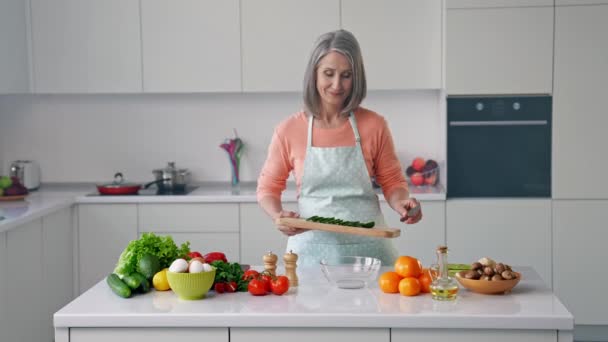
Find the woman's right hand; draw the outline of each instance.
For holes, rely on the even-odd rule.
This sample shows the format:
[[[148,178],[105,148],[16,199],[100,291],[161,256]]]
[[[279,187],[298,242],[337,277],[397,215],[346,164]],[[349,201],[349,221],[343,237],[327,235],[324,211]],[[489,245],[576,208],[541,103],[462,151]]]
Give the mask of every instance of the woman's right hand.
[[[308,230],[309,229],[306,229],[291,227],[284,225],[277,225],[277,229],[287,236],[291,236],[299,234],[304,232]],[[279,214],[275,216],[275,220],[277,218],[285,218],[283,217],[292,218],[299,218],[299,214],[295,212],[282,210],[282,211],[278,213]]]

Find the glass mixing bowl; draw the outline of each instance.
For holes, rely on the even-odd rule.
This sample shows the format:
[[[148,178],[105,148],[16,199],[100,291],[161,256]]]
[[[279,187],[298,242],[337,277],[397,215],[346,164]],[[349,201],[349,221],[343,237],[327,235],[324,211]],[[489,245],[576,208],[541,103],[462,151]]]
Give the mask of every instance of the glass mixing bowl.
[[[323,273],[329,282],[335,285],[339,288],[348,289],[356,289],[366,287],[371,282],[376,280],[381,264],[381,260],[372,257],[352,256],[342,256],[333,258],[323,259],[320,262],[320,266]]]

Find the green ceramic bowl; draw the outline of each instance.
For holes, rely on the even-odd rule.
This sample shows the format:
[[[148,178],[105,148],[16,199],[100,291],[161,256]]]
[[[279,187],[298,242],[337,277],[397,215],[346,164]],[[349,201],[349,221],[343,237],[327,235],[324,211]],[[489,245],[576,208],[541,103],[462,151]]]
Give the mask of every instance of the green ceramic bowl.
[[[204,298],[206,294],[212,286],[214,281],[216,270],[214,267],[211,271],[196,273],[178,273],[167,271],[167,280],[172,290],[177,294],[179,298],[186,300],[195,300]]]

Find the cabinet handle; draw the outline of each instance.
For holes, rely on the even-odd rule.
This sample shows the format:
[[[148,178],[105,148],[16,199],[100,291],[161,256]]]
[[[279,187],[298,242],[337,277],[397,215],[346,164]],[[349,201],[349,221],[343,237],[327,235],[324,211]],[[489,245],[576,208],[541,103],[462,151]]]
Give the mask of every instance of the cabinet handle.
[[[540,126],[549,124],[547,120],[507,120],[503,121],[450,121],[448,126]]]

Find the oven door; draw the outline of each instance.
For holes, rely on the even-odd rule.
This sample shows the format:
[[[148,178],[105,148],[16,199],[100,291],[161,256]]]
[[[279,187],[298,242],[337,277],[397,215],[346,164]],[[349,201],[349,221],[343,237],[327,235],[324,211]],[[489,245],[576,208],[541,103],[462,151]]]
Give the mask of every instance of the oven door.
[[[550,98],[543,97],[545,106],[525,104],[515,99],[501,98],[497,109],[492,110],[492,100],[485,99],[485,105],[480,105],[474,101],[470,105],[476,108],[472,115],[448,113],[449,120],[448,124],[447,197],[551,197],[551,141]],[[479,108],[487,109],[488,113],[481,115]],[[534,110],[532,113],[519,112],[523,109]],[[528,102],[534,99],[526,98]],[[517,111],[517,115],[510,112]]]

